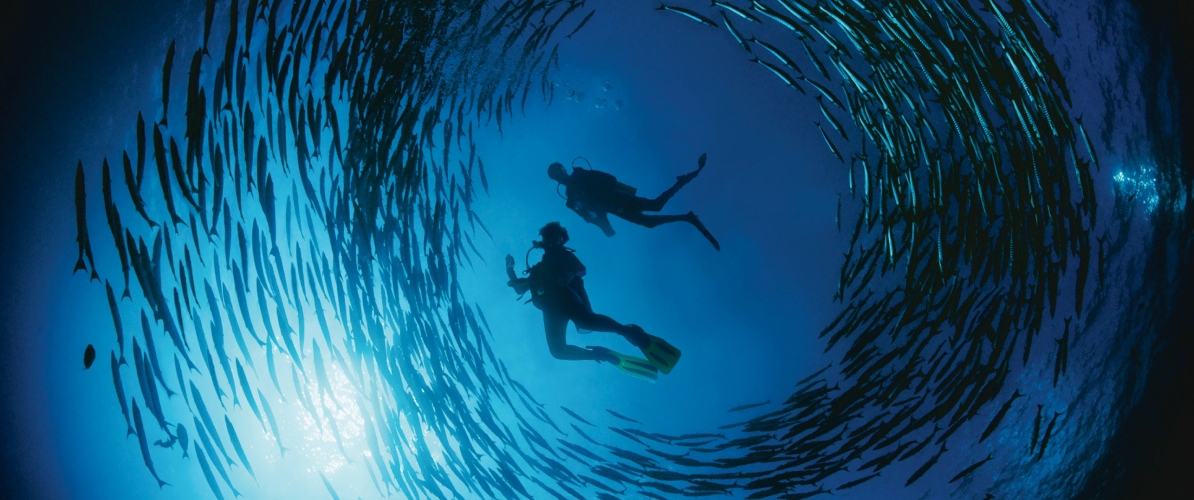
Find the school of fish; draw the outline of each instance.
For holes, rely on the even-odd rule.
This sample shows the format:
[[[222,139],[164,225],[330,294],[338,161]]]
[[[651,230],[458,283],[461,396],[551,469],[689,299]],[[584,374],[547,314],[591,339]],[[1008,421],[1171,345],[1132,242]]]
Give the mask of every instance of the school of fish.
[[[1013,360],[1027,366],[1035,338],[1052,319],[1066,314],[1064,333],[1054,344],[1054,385],[1067,368],[1070,322],[1083,314],[1091,262],[1091,232],[1098,214],[1090,171],[1099,165],[1080,118],[1070,118],[1067,84],[1043,40],[1042,26],[1057,35],[1056,23],[1032,0],[961,2],[919,0],[902,2],[773,0],[735,3],[714,0],[704,10],[661,4],[659,10],[674,12],[703,25],[725,29],[751,60],[794,90],[817,101],[821,114],[812,121],[833,157],[844,165],[850,197],[859,207],[834,298],[844,307],[822,333],[827,351],[839,355],[838,372],[801,381],[782,407],[723,429],[737,433],[664,458],[677,465],[709,468],[707,476],[690,475],[687,493],[741,489],[753,497],[803,498],[852,488],[879,476],[884,467],[903,460],[921,461],[904,483],[908,487],[937,465],[951,436],[977,418],[983,441],[1003,425],[1030,425],[1003,421],[1021,393],[1006,394]],[[785,36],[766,42],[745,27],[774,22]],[[1060,411],[1049,420],[1043,441],[1024,446],[1042,457],[1055,424],[1064,425]],[[959,470],[950,482],[960,480],[988,462],[990,457]],[[1070,304],[1058,304],[1066,286],[1072,287]],[[720,14],[721,23],[713,22],[706,10]],[[842,226],[840,196],[837,226]],[[652,476],[646,465],[637,472]]]
[[[471,238],[486,226],[472,211],[478,182],[488,192],[485,168],[473,142],[474,126],[502,126],[533,97],[552,101],[551,69],[559,65],[558,44],[578,32],[597,12],[578,0],[438,1],[320,0],[207,0],[202,45],[191,50],[171,43],[164,57],[160,113],[137,114],[135,151],[123,153],[119,172],[102,162],[100,189],[117,262],[96,261],[88,223],[85,166],[76,166],[77,270],[103,284],[117,334],[109,352],[114,392],[149,473],[165,486],[153,463],[167,448],[195,458],[214,496],[221,499],[253,472],[250,457],[230,416],[249,409],[283,456],[288,447],[269,403],[292,396],[340,441],[329,374],[333,369],[349,380],[363,419],[368,454],[344,457],[366,467],[379,496],[508,498],[592,498],[702,496],[738,491],[753,497],[803,498],[857,487],[897,461],[920,461],[907,486],[938,465],[951,435],[976,418],[986,440],[1003,422],[1022,394],[1003,390],[1014,359],[1028,364],[1034,337],[1061,306],[1082,317],[1096,209],[1089,170],[1098,164],[1080,121],[1067,114],[1068,91],[1037,27],[1057,28],[1033,0],[985,1],[977,11],[969,2],[840,0],[720,1],[659,6],[659,22],[695,22],[693,29],[722,29],[767,73],[819,103],[818,133],[848,175],[850,198],[859,206],[836,297],[843,311],[821,334],[841,361],[801,381],[777,409],[709,433],[676,435],[644,431],[633,418],[609,412],[632,426],[600,428],[565,407],[561,418],[509,376],[491,350],[488,321],[460,290],[457,273],[481,257]],[[169,112],[175,55],[188,62],[181,114]],[[1042,456],[1065,416],[1049,408],[1041,441],[1027,448]],[[1056,343],[1056,377],[1066,372],[1069,319]],[[745,28],[775,22],[787,36],[766,42]],[[180,416],[164,401],[181,396],[189,410]],[[1057,304],[1063,286],[1073,286],[1073,304]],[[986,459],[956,472],[957,481],[987,463]],[[454,444],[439,461],[430,450],[441,443]],[[320,475],[331,497],[338,497],[333,482]],[[291,384],[276,374],[289,364]]]

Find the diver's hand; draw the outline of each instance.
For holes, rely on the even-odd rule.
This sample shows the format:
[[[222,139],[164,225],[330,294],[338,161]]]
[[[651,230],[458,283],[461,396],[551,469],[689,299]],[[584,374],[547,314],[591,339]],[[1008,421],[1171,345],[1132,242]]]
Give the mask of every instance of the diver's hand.
[[[526,292],[529,288],[527,280],[518,278],[514,270],[514,259],[511,255],[507,255],[505,260],[506,266],[506,273],[508,277],[507,285],[514,289],[520,296]]]
[[[514,269],[514,258],[508,254],[505,259],[505,270],[508,277],[510,281],[510,286],[515,286],[511,283],[517,279]]]
[[[507,255],[505,259],[505,269],[507,274],[513,279],[516,275],[514,270],[515,262],[514,258],[510,255]]]

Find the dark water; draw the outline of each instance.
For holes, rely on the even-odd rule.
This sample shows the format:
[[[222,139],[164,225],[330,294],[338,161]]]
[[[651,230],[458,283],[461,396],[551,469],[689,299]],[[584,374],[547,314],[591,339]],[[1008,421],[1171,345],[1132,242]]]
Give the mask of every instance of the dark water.
[[[114,11],[29,6],[5,41],[6,95],[6,247],[5,455],[15,496],[105,498],[193,495],[469,497],[775,495],[825,492],[854,497],[1116,497],[1158,487],[1152,442],[1180,451],[1160,421],[1178,422],[1188,346],[1171,332],[1186,331],[1189,170],[1181,167],[1180,75],[1164,20],[1147,5],[1047,5],[1061,37],[1027,11],[1013,11],[1008,47],[982,33],[1001,25],[987,12],[952,25],[958,39],[992,49],[952,52],[928,23],[915,26],[959,72],[926,88],[892,56],[900,32],[859,48],[837,27],[809,39],[828,67],[823,79],[786,28],[725,17],[786,49],[808,78],[803,95],[752,60],[726,31],[642,6],[591,4],[570,12],[553,38],[506,36],[537,25],[542,3],[511,11],[408,4],[354,14],[341,33],[294,20],[284,4],[269,35],[266,8],[246,45],[243,4],[229,61],[224,59],[229,11],[219,4],[194,86],[187,73],[204,33],[204,5],[168,11],[130,4]],[[681,366],[652,386],[599,365],[554,361],[542,347],[537,312],[512,300],[498,263],[550,219],[564,222],[592,275],[586,280],[598,310],[642,325],[685,349]],[[581,155],[646,191],[664,188],[705,151],[711,166],[668,207],[698,212],[725,248],[714,253],[691,228],[621,226],[609,240],[561,207],[542,166]],[[311,42],[313,33],[350,56],[287,66],[266,39]],[[121,149],[136,163],[136,113],[147,122],[143,220],[126,188]],[[129,300],[101,186],[103,158],[111,169],[113,204],[132,243]],[[74,170],[82,160],[91,256],[75,275]],[[162,120],[161,62],[171,39],[177,48],[159,171],[153,131]],[[998,66],[1017,57],[1060,68],[1023,81]],[[116,371],[139,426],[116,405],[109,355],[130,358]],[[189,163],[197,129],[207,133],[194,170],[171,168],[170,140]],[[102,279],[112,287],[124,331],[117,345]],[[178,422],[189,431],[188,453],[152,444],[178,433]],[[822,26],[864,25],[843,2]],[[1034,134],[1010,108],[1048,121],[1055,134]],[[634,349],[611,337],[570,335],[571,342]],[[198,98],[188,88],[203,89],[207,116],[184,113]],[[884,73],[860,87],[849,75],[868,67]],[[950,4],[917,4],[905,11],[961,12]],[[85,372],[78,357],[90,343],[100,354]],[[495,11],[514,19],[489,41]],[[312,17],[334,25],[340,3]],[[573,38],[563,39],[595,7],[598,13]],[[831,65],[834,40],[852,57]],[[875,99],[904,87],[909,102]],[[143,429],[148,457],[125,427]],[[256,119],[251,141],[240,140],[249,113]],[[982,110],[938,105],[966,103],[967,88]],[[722,24],[717,9],[685,5]],[[768,405],[727,414],[730,407],[765,401]],[[994,148],[966,140],[970,134],[994,139]],[[138,374],[133,352],[143,349],[146,364]],[[170,485],[159,490],[146,462]],[[1095,150],[1085,151],[1079,117]],[[780,62],[752,42],[755,56]],[[268,78],[281,65],[294,76]],[[171,200],[182,222],[169,224]],[[844,123],[839,137],[826,114]]]

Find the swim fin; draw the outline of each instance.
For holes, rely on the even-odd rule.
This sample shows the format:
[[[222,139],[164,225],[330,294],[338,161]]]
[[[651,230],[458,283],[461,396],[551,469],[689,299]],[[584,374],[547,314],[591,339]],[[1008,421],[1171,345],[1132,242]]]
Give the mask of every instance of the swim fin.
[[[681,355],[681,351],[666,341],[660,338],[649,334],[645,334],[650,338],[650,342],[647,347],[641,348],[642,351],[647,360],[665,374],[669,374],[678,362]]]
[[[627,355],[599,346],[589,346],[588,349],[606,353],[612,355],[618,359],[618,363],[615,364],[611,362],[619,370],[629,375],[651,382],[655,382],[657,378],[658,367],[644,359]]]

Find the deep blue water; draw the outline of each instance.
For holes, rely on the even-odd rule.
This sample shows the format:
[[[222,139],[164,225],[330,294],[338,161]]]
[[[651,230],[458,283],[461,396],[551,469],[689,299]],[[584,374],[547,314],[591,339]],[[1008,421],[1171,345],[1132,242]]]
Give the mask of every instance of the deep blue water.
[[[642,3],[605,2],[578,11],[566,29],[595,6],[597,13],[576,36],[561,41],[552,104],[533,98],[501,126],[477,120],[475,142],[488,174],[488,196],[480,190],[473,208],[490,233],[473,232],[478,255],[458,266],[461,291],[490,324],[488,344],[507,374],[495,379],[519,381],[556,423],[574,422],[561,405],[597,424],[592,436],[606,445],[642,450],[632,442],[603,428],[625,425],[605,409],[637,419],[648,433],[703,433],[763,412],[726,413],[734,405],[787,399],[796,381],[839,359],[817,336],[843,307],[832,299],[859,205],[850,201],[844,167],[827,149],[813,122],[822,120],[817,101],[793,91],[746,55],[725,30],[708,28]],[[115,342],[103,286],[71,271],[76,259],[73,189],[75,161],[82,161],[87,175],[87,214],[93,241],[109,241],[98,178],[103,157],[114,167],[114,190],[124,195],[119,156],[136,145],[132,126],[139,110],[151,121],[160,114],[161,62],[170,39],[180,48],[174,67],[171,131],[181,139],[187,66],[204,30],[201,2],[170,7],[124,3],[110,9],[69,5],[26,7],[1,49],[8,73],[3,104],[5,233],[4,475],[14,495],[38,498],[213,498],[197,458],[191,401],[174,396],[162,404],[191,431],[191,452],[152,447],[153,466],[170,485],[161,490],[145,467],[135,436],[126,436],[107,361]],[[1180,181],[1172,144],[1177,118],[1173,60],[1136,57],[1149,46],[1130,4],[1062,2],[1046,5],[1057,18],[1061,37],[1044,36],[1069,82],[1073,117],[1083,117],[1102,167],[1092,173],[1099,208],[1092,234],[1108,246],[1101,280],[1085,292],[1089,311],[1073,323],[1068,371],[1053,385],[1054,339],[1060,338],[1073,292],[1062,292],[1060,311],[1045,320],[1030,364],[1015,369],[998,396],[952,438],[940,464],[909,488],[903,484],[937,448],[891,466],[876,480],[835,495],[851,498],[983,498],[1065,498],[1117,473],[1115,440],[1138,405],[1181,359],[1152,364],[1168,348],[1187,262],[1185,218],[1190,183]],[[237,465],[229,469],[233,485],[248,498],[327,497],[321,473],[342,498],[378,497],[362,413],[372,412],[341,368],[329,361],[333,411],[344,450],[294,395],[289,359],[279,352],[278,376],[285,390],[274,392],[263,352],[254,351],[253,385],[269,399],[287,452],[281,457],[274,434],[246,408],[219,404],[205,365],[187,375],[203,393],[221,431],[224,412],[237,430],[257,479]],[[500,259],[510,253],[519,261],[539,226],[557,219],[570,229],[596,310],[642,326],[685,350],[683,363],[651,385],[599,364],[553,360],[543,343],[541,315],[507,289]],[[672,224],[649,230],[615,220],[616,237],[608,238],[567,210],[544,174],[547,163],[581,157],[651,196],[691,169],[700,153],[708,153],[708,168],[668,204],[668,212],[695,211],[723,244],[717,253],[690,227]],[[395,434],[443,465],[460,452],[430,429],[406,427]],[[1038,459],[1026,452],[1037,404],[1061,415],[1047,452]],[[1014,391],[1024,395],[990,439],[976,443],[992,414]],[[119,295],[119,263],[111,245],[94,244],[95,258]],[[614,335],[569,331],[571,343],[633,349]],[[121,301],[127,354],[140,330],[136,301]],[[141,404],[147,430],[155,432],[130,367],[125,367],[125,391]],[[520,404],[493,409],[504,425],[518,430]],[[948,483],[958,471],[990,454],[992,461],[959,483]],[[99,350],[95,366],[83,371],[79,358],[87,343]],[[347,353],[349,332],[332,322],[334,346]],[[176,389],[172,357],[162,356],[166,382]],[[551,426],[521,413],[537,431],[555,437]],[[330,349],[308,318],[307,339],[318,337],[326,358]],[[550,484],[523,456],[517,467]],[[159,195],[147,203],[156,217],[166,214]],[[843,199],[842,232],[834,224],[839,196]],[[158,332],[157,349],[169,353],[169,338]],[[231,272],[212,270],[213,281],[231,281]],[[121,218],[131,225],[139,216],[122,206]],[[830,486],[864,476],[847,471]],[[604,453],[564,428],[574,442]],[[525,479],[533,498],[547,495]],[[217,476],[225,497],[232,490]],[[845,154],[856,146],[838,141]]]

